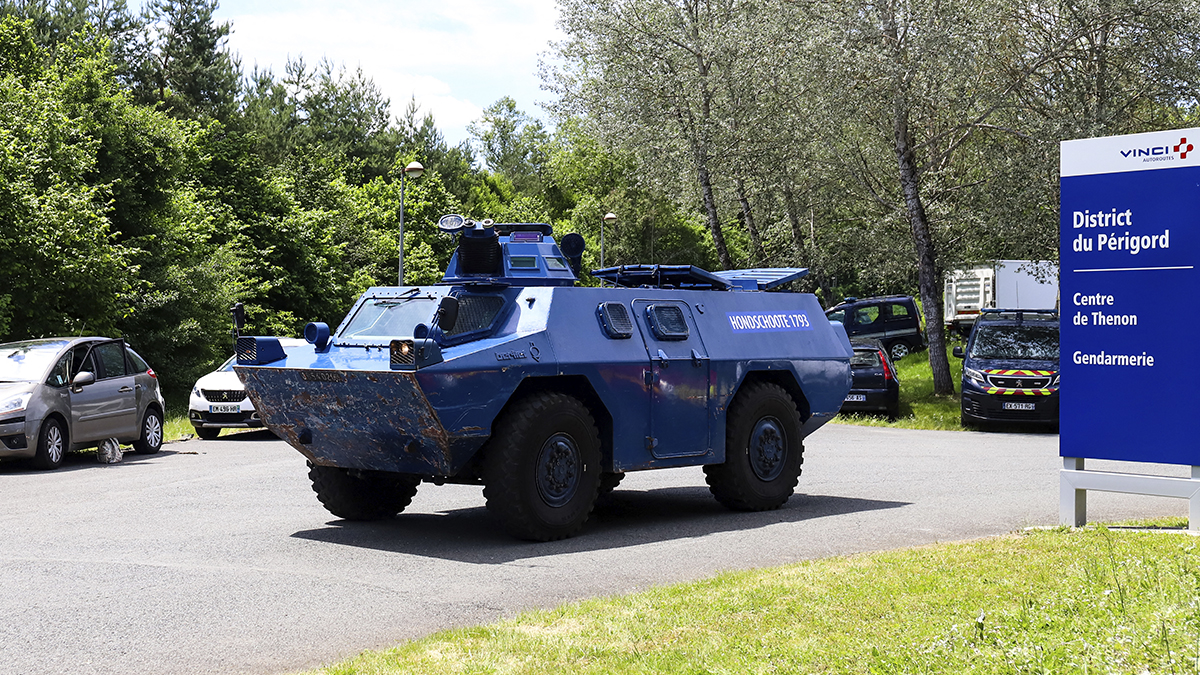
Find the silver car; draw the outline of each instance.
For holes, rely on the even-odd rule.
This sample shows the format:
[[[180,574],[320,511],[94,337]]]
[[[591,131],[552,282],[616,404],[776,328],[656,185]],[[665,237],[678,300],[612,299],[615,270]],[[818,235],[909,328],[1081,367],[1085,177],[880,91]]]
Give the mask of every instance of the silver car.
[[[31,458],[34,466],[41,469],[54,469],[60,466],[66,451],[93,447],[109,437],[132,445],[138,454],[153,454],[160,450],[163,439],[163,417],[165,406],[155,373],[142,358],[121,340],[98,337],[40,339],[0,344],[0,459]]]

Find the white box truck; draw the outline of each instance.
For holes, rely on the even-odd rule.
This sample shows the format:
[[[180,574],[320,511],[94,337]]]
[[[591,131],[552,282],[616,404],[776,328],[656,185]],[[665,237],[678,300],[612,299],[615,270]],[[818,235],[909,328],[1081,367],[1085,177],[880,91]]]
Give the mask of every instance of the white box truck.
[[[1046,261],[1001,260],[964,269],[948,271],[945,275],[944,318],[948,330],[967,336],[982,308],[1028,309],[1058,309],[1059,301],[1058,264]]]

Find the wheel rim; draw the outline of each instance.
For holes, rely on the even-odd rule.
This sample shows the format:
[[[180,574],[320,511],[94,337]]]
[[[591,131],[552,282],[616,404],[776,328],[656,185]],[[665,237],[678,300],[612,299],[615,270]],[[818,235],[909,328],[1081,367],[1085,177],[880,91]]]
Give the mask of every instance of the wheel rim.
[[[144,435],[147,445],[151,447],[158,447],[162,439],[162,427],[161,422],[155,414],[147,415],[144,432]]]
[[[899,360],[906,356],[909,352],[908,346],[903,343],[898,343],[892,346],[892,356],[893,360]]]
[[[47,429],[46,447],[47,457],[51,463],[56,464],[62,460],[64,453],[64,443],[61,429],[56,425],[52,425]]]
[[[557,433],[550,437],[543,445],[538,455],[536,467],[536,483],[539,494],[544,503],[552,507],[561,507],[570,501],[578,489],[582,472],[582,460],[580,451],[574,439],[565,433]]]
[[[786,434],[780,421],[772,416],[766,416],[759,420],[751,434],[749,448],[749,457],[752,470],[761,481],[770,481],[778,477],[782,473],[787,447],[787,441]]]

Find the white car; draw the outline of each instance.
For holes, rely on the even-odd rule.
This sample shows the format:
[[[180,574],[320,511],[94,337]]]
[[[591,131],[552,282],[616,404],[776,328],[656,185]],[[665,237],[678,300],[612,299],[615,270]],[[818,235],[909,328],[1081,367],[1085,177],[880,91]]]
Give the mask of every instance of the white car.
[[[199,438],[209,440],[217,438],[222,428],[261,428],[263,424],[251,401],[247,396],[243,385],[233,369],[236,357],[231,357],[216,370],[200,378],[193,387],[189,399],[189,419]],[[306,344],[305,340],[280,338],[280,342],[286,347]]]

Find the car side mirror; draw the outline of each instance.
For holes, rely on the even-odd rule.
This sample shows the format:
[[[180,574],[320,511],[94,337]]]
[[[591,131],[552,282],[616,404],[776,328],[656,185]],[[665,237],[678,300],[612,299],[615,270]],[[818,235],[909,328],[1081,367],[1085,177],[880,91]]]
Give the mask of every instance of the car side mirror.
[[[445,332],[451,331],[456,324],[459,311],[459,301],[457,297],[451,296],[445,296],[440,300],[437,316],[437,324],[440,329]]]
[[[965,358],[965,355],[962,346],[955,346],[952,351],[953,356],[957,358]]]
[[[74,389],[79,390],[88,385],[94,384],[96,380],[94,373],[86,371],[81,371],[74,376],[71,383]]]

